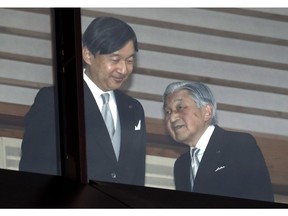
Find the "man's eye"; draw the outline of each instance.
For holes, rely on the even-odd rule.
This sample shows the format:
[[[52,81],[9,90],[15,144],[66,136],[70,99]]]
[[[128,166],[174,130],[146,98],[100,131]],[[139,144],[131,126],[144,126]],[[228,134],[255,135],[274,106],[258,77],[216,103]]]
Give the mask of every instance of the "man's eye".
[[[110,60],[113,62],[119,62],[120,60],[121,59],[113,58]]]
[[[180,105],[178,106],[177,107],[177,111],[181,111],[187,107],[185,106]]]
[[[171,114],[171,111],[169,110],[165,110],[165,115],[167,115]]]
[[[125,61],[129,64],[133,64],[134,63],[134,59],[128,59]]]

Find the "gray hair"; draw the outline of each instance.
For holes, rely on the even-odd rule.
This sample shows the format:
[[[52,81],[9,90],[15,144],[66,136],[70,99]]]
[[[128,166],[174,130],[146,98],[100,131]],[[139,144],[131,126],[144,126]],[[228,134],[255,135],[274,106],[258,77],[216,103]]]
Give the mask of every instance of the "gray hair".
[[[164,107],[165,109],[167,97],[175,92],[179,90],[185,89],[189,91],[189,93],[194,101],[195,101],[197,107],[200,108],[206,105],[211,105],[213,109],[212,114],[212,118],[210,124],[210,125],[214,125],[217,124],[217,118],[216,114],[217,104],[215,99],[209,87],[204,84],[200,82],[195,82],[181,81],[179,82],[175,82],[171,83],[167,86],[165,91],[163,95],[163,99]]]

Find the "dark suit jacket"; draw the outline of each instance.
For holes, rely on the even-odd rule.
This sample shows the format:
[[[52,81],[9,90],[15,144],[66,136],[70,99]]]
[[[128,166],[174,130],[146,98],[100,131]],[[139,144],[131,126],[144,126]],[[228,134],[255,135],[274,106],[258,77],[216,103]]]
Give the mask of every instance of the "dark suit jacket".
[[[193,192],[200,193],[243,198],[249,199],[270,201],[274,201],[270,178],[263,156],[255,140],[250,134],[244,133],[227,131],[216,125],[201,161],[198,169],[194,184]],[[190,174],[190,167],[191,161],[189,151],[183,154],[175,161],[174,168],[174,177],[176,190],[191,191]]]
[[[91,92],[84,81],[85,115],[86,141],[88,170],[88,178],[93,180],[123,183],[127,184],[144,185],[145,177],[146,136],[146,128],[143,107],[138,101],[124,94],[117,90],[114,91],[118,110],[121,127],[121,145],[118,163],[109,136],[109,135],[100,111]],[[20,161],[19,170],[48,174],[60,174],[59,169],[60,166],[58,148],[56,148],[56,133],[54,101],[54,94],[53,87],[45,87],[39,91],[34,102],[25,118],[25,131],[22,144],[22,156]],[[138,124],[141,119],[141,130],[134,129]]]

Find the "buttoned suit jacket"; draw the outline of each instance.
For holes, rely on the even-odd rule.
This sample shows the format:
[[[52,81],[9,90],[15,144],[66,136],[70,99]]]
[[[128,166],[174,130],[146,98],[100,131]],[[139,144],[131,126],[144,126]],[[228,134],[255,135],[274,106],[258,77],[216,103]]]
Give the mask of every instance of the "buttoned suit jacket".
[[[107,128],[94,98],[86,83],[84,81],[84,99],[86,140],[87,158],[87,170],[89,179],[99,181],[124,183],[125,184],[144,185],[145,179],[146,134],[146,127],[143,107],[137,100],[132,98],[118,90],[114,91],[119,117],[121,128],[121,143],[119,160],[117,161]],[[22,154],[18,170],[40,173],[57,175],[60,174],[59,151],[56,142],[56,133],[54,95],[53,87],[46,87],[41,89],[35,98],[35,100],[25,118],[25,130],[22,145]]]
[[[247,133],[227,131],[215,125],[215,129],[210,139],[203,156],[198,169],[194,183],[193,192],[199,193],[241,198],[248,199],[268,201],[274,201],[272,187],[268,170],[262,154],[253,136]],[[191,159],[189,151],[184,153],[175,161],[174,168],[174,177],[176,190],[187,191],[191,191],[190,174]]]

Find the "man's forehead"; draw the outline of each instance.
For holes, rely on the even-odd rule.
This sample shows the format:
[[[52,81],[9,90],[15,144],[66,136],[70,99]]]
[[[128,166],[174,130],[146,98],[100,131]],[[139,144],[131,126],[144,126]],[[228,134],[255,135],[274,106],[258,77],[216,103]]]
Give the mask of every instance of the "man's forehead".
[[[168,96],[164,107],[166,108],[167,107],[170,105],[176,104],[177,103],[181,103],[183,101],[183,97],[180,95],[176,95],[172,94]]]
[[[190,92],[186,89],[180,89],[178,90],[168,96],[174,100],[176,100],[183,97],[183,96],[187,96],[189,93]]]
[[[189,90],[185,89],[182,89],[178,90],[171,94],[167,96],[166,100],[166,104],[163,106],[165,107],[169,105],[182,103],[184,100],[189,99],[187,100],[191,99],[193,102],[193,98],[191,96],[190,98]]]

